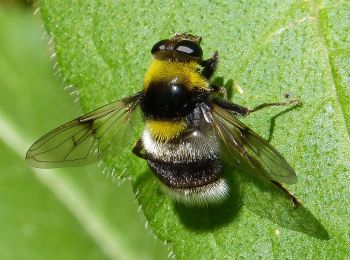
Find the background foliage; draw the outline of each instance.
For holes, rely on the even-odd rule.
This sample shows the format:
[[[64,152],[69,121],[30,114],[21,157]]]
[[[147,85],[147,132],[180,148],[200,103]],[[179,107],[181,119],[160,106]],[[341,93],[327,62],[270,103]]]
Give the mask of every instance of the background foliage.
[[[33,9],[24,8],[18,2],[17,6],[0,4],[0,149],[0,164],[1,168],[0,181],[0,259],[165,259],[168,253],[165,247],[157,240],[149,229],[145,229],[143,216],[139,212],[130,185],[101,174],[101,169],[94,166],[84,168],[41,171],[28,167],[24,161],[24,154],[32,142],[47,131],[68,120],[82,113],[77,103],[73,104],[74,98],[69,95],[69,91],[63,91],[64,84],[55,77],[47,42],[39,17],[33,17]]]

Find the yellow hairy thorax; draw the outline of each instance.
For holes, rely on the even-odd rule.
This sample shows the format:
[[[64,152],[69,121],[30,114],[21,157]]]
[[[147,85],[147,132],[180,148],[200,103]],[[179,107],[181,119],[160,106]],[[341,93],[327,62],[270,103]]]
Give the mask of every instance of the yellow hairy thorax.
[[[144,87],[146,91],[151,81],[153,82],[158,81],[170,81],[176,78],[183,84],[190,89],[196,88],[203,89],[208,89],[209,85],[208,81],[199,73],[198,66],[198,62],[186,62],[168,61],[158,60],[154,59],[145,75],[144,82]]]

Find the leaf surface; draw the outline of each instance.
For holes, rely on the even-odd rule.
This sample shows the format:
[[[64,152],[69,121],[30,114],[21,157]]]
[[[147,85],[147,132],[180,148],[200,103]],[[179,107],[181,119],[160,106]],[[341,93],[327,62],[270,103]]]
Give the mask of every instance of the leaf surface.
[[[202,36],[204,55],[208,58],[216,49],[220,55],[220,65],[216,75],[224,78],[224,82],[233,82],[235,86],[233,100],[238,103],[253,107],[259,103],[281,101],[286,94],[302,98],[303,106],[297,109],[275,108],[251,115],[243,121],[272,143],[294,167],[298,175],[298,184],[287,187],[298,196],[304,206],[294,210],[289,200],[279,191],[258,181],[254,177],[227,167],[225,173],[230,183],[230,198],[224,205],[198,209],[175,204],[161,192],[155,178],[147,168],[146,163],[129,153],[120,155],[112,154],[105,162],[117,177],[130,177],[139,202],[151,226],[161,239],[172,244],[174,253],[179,259],[218,258],[306,258],[349,258],[349,233],[350,155],[349,151],[350,107],[349,99],[350,91],[350,33],[350,5],[348,1],[195,1],[93,1],[64,3],[50,0],[41,0],[41,12],[45,26],[53,39],[59,65],[68,84],[72,84],[79,89],[83,110],[87,112],[99,106],[139,91],[142,87],[143,76],[151,59],[150,50],[154,43],[161,39],[167,38],[174,32],[189,32]],[[135,140],[130,140],[130,150]]]

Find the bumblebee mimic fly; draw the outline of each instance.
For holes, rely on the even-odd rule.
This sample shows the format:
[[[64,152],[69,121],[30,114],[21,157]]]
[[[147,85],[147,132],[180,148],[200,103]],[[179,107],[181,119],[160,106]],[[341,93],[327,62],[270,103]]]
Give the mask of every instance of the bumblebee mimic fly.
[[[223,200],[229,193],[229,187],[223,175],[223,151],[228,152],[231,163],[238,167],[242,167],[270,181],[282,190],[298,205],[297,199],[282,186],[281,182],[291,184],[297,181],[296,173],[282,155],[265,140],[239,121],[237,117],[246,115],[269,106],[284,105],[300,102],[296,100],[279,103],[266,103],[252,109],[230,102],[221,94],[223,87],[212,85],[210,81],[218,65],[218,51],[210,59],[203,59],[203,53],[200,45],[201,37],[184,33],[156,43],[151,50],[153,59],[144,77],[143,90],[130,96],[99,108],[59,127],[46,134],[34,143],[27,152],[26,160],[29,165],[40,168],[49,168],[84,165],[101,159],[120,136],[120,132],[129,126],[135,113],[141,113],[144,124],[143,132],[139,139],[127,141],[136,143],[132,151],[136,156],[145,159],[164,191],[177,201],[188,203],[210,203]]]

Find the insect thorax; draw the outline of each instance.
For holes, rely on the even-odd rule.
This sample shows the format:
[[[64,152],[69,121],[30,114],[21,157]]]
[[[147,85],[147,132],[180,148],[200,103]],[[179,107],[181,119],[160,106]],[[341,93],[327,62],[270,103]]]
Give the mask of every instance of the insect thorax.
[[[155,138],[163,140],[169,140],[178,137],[186,127],[184,118],[193,112],[197,104],[197,96],[199,92],[205,92],[209,87],[208,81],[199,73],[196,62],[190,62],[162,61],[154,59],[145,75],[144,86],[144,94],[141,103],[141,108],[151,132],[153,133]]]

